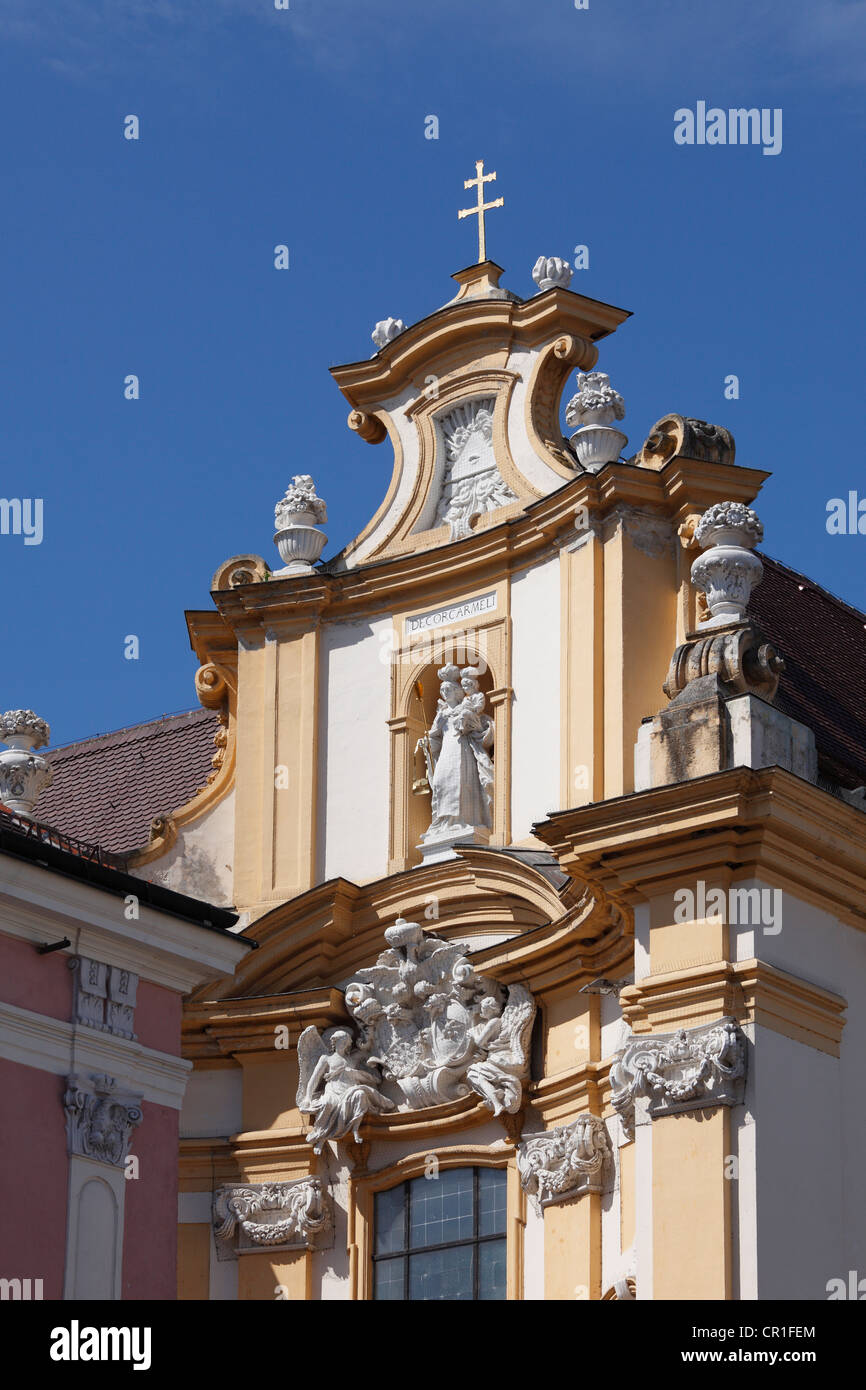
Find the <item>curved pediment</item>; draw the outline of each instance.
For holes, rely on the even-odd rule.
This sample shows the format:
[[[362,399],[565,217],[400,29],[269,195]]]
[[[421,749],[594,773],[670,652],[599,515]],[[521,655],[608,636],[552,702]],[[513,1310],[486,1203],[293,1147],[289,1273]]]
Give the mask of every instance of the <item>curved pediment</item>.
[[[582,470],[565,443],[559,424],[559,402],[570,372],[590,369],[599,357],[595,341],[611,333],[628,314],[558,287],[525,301],[496,288],[500,270],[489,262],[457,275],[462,292],[442,309],[390,339],[370,361],[331,369],[351,408],[349,427],[369,444],[390,440],[394,455],[393,473],[385,499],[370,522],[333,563],[337,569],[438,547],[502,523],[575,477]]]

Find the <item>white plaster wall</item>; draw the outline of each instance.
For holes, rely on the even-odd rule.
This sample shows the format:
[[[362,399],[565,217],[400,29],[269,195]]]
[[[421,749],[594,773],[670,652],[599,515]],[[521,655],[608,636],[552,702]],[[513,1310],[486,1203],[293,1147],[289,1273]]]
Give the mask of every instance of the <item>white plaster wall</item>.
[[[763,1028],[756,1029],[752,1101],[756,1130],[758,1238],[758,1297],[825,1298],[828,1279],[845,1277],[852,1268],[866,1276],[866,1206],[862,1199],[862,1174],[866,1166],[866,1108],[862,1103],[863,1058],[866,1053],[866,934],[786,892],[781,899],[780,931],[774,933],[747,924],[729,928],[737,960],[757,958],[844,997],[848,1004],[839,1060]],[[756,879],[738,886],[768,888]]]
[[[513,708],[512,713],[511,788],[511,839],[517,843],[531,834],[533,822],[544,819],[549,812],[560,809],[560,564],[556,557],[515,577],[511,587]]]
[[[536,349],[521,349],[510,352],[506,368],[521,375],[512,392],[507,423],[507,429],[511,454],[517,467],[527,480],[543,494],[547,494],[565,485],[566,480],[540,458],[533,448],[526,433],[526,402],[529,381],[539,355]]]
[[[320,882],[339,875],[362,884],[387,873],[388,829],[390,808],[389,747],[390,656],[392,624],[390,618],[334,624],[323,631],[320,658],[320,695],[317,878]]]
[[[346,568],[352,568],[363,562],[376,548],[399,519],[409,503],[417,478],[419,466],[419,445],[417,428],[414,422],[405,415],[404,408],[418,398],[418,390],[410,385],[399,394],[382,402],[382,408],[388,412],[399,437],[402,448],[402,468],[395,495],[389,508],[362,546],[346,563]],[[390,452],[390,440],[386,439],[381,445],[367,447]],[[390,481],[390,469],[384,483],[386,487]]]
[[[231,906],[234,902],[232,869],[234,834],[234,791],[228,793],[218,804],[194,822],[180,829],[176,843],[166,854],[133,872],[138,877],[219,906]]]
[[[242,1069],[237,1067],[195,1070],[190,1074],[181,1112],[179,1126],[180,1137],[226,1137],[242,1132],[242,1094],[243,1076]]]

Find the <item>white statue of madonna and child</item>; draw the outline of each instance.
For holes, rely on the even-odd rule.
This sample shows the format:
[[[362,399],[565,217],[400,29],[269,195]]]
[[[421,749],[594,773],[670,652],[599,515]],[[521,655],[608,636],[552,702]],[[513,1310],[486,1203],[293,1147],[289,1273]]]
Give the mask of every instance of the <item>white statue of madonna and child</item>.
[[[451,856],[453,844],[487,842],[492,824],[491,810],[494,769],[491,754],[494,738],[494,720],[484,712],[486,698],[479,686],[480,670],[472,665],[461,669],[452,663],[439,669],[440,697],[432,727],[415,745],[424,755],[432,797],[431,824],[421,838],[421,848],[426,863]]]

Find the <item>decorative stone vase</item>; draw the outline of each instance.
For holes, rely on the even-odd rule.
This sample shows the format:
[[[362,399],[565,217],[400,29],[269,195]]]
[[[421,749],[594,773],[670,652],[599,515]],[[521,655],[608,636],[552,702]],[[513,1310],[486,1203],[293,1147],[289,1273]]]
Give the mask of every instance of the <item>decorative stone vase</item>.
[[[695,538],[705,552],[695,560],[691,570],[692,582],[706,595],[710,616],[699,625],[701,630],[743,621],[753,588],[763,579],[763,565],[752,549],[763,537],[763,526],[754,510],[740,503],[722,502],[712,506],[703,515],[695,531]]]
[[[30,818],[40,792],[51,783],[53,774],[48,761],[36,753],[36,749],[47,745],[50,735],[50,727],[31,710],[12,710],[0,715],[0,738],[8,747],[0,753],[0,801],[14,813]]]
[[[327,541],[327,536],[313,525],[298,522],[276,533],[273,539],[286,568],[274,572],[273,577],[289,577],[295,575],[310,574],[314,572],[314,564],[318,560]]]
[[[376,347],[377,353],[398,336],[405,331],[406,325],[402,319],[390,317],[384,320],[377,322],[370,336]]]
[[[608,374],[599,372],[577,374],[578,391],[566,406],[566,423],[581,426],[571,437],[571,443],[583,468],[590,472],[595,472],[608,463],[617,461],[628,442],[628,436],[612,426],[614,421],[624,419],[625,407],[622,396],[611,387]]]
[[[327,520],[326,505],[316,494],[312,476],[296,474],[284,497],[275,506],[275,521],[277,528],[274,540],[286,568],[274,572],[272,578],[289,577],[314,573],[313,564],[318,560],[327,541],[327,536],[317,528],[316,523]]]
[[[616,462],[620,457],[629,439],[622,431],[599,424],[586,426],[571,436],[571,443],[583,468],[590,472],[596,472],[607,463]]]

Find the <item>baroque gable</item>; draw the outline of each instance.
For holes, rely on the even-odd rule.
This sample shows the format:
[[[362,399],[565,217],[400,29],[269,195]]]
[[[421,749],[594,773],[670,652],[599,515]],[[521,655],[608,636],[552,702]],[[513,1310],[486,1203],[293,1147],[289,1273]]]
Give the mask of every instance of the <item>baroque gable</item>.
[[[497,286],[502,269],[488,260],[453,276],[461,288],[453,300],[419,323],[375,339],[380,348],[371,360],[332,369],[332,374],[352,407],[348,425],[362,440],[375,445],[389,439],[395,453],[391,485],[376,515],[340,556],[336,567],[349,568],[371,560],[424,551],[503,522],[580,474],[581,466],[563,439],[558,403],[570,372],[591,369],[598,357],[597,341],[616,329],[629,314],[554,285],[526,302]]]

